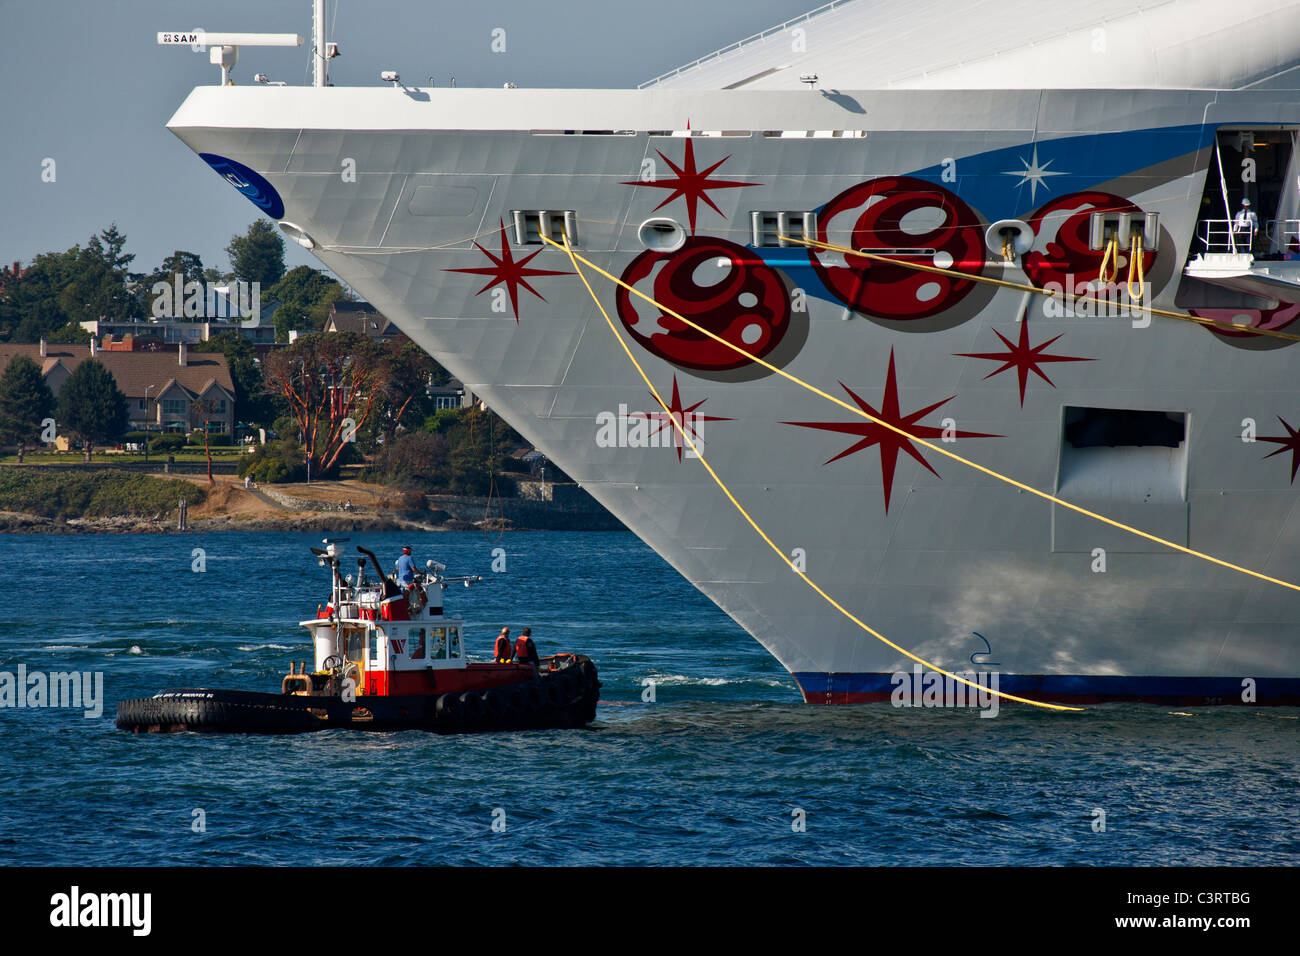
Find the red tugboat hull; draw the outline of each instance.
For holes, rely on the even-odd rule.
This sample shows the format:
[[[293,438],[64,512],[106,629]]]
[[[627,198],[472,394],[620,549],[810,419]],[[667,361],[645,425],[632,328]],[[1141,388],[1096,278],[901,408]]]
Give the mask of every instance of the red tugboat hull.
[[[600,685],[595,665],[586,656],[576,655],[557,669],[526,680],[511,679],[521,665],[475,665],[456,673],[457,683],[442,692],[358,694],[351,702],[341,697],[286,693],[278,694],[205,688],[168,690],[148,698],[123,701],[117,706],[117,727],[139,733],[181,732],[285,734],[340,728],[375,731],[420,730],[445,733],[585,727],[594,720]],[[438,673],[435,682],[452,676]]]

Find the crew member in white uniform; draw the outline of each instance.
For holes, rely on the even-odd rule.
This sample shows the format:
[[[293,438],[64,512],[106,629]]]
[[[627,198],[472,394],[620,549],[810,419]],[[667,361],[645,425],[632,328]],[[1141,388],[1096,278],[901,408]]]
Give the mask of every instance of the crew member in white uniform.
[[[1253,249],[1254,241],[1259,228],[1258,218],[1249,199],[1242,199],[1242,206],[1234,218],[1232,229],[1234,242],[1238,251],[1249,252]]]

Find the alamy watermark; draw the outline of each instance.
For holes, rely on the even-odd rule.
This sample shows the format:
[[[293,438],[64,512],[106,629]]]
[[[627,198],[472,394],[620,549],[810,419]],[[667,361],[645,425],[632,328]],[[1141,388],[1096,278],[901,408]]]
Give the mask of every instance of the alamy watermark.
[[[136,937],[149,936],[151,931],[152,894],[147,892],[98,893],[81,891],[80,886],[72,885],[68,893],[57,893],[50,897],[51,910],[49,920],[51,926],[57,928],[93,927],[98,928],[129,928]]]
[[[62,708],[83,709],[86,719],[98,719],[103,714],[103,672],[54,672],[28,671],[25,663],[19,663],[16,672],[0,671],[0,708]]]
[[[261,297],[260,282],[235,281],[224,285],[195,281],[185,282],[182,274],[175,273],[171,282],[159,281],[152,286],[151,312],[155,318],[238,319],[259,319]]]
[[[1151,284],[1144,280],[1140,285],[1140,297],[1136,302],[1129,296],[1125,283],[1113,283],[1099,288],[1097,282],[1077,283],[1073,273],[1068,273],[1064,284],[1052,281],[1043,284],[1043,291],[1050,295],[1043,301],[1043,314],[1048,319],[1071,318],[1128,318],[1135,329],[1147,328],[1151,323],[1152,313],[1148,303],[1152,293]]]
[[[958,676],[972,682],[973,686],[934,671],[923,671],[920,664],[915,664],[912,672],[895,672],[891,677],[892,690],[891,703],[894,707],[979,708],[981,718],[997,717],[999,710],[999,671],[974,671],[956,672]]]
[[[697,447],[704,442],[702,433],[708,417],[691,413],[629,411],[626,404],[620,403],[617,413],[605,410],[596,415],[597,428],[595,440],[599,448],[675,448],[683,451],[686,457],[699,458],[698,452],[692,443]],[[685,441],[682,437],[683,430],[691,441]]]

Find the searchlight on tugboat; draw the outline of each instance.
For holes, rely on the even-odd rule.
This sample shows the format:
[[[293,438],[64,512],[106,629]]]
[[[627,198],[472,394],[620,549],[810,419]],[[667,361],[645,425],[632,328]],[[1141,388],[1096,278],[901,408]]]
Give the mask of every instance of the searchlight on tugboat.
[[[372,730],[420,729],[442,733],[583,727],[594,720],[600,685],[594,664],[585,656],[567,652],[540,659],[469,663],[462,620],[444,614],[443,591],[450,585],[480,583],[481,576],[445,576],[446,565],[431,560],[404,585],[398,577],[385,574],[374,552],[360,546],[356,577],[341,574],[344,539],[326,538],[324,549],[312,548],[320,566],[331,570],[331,593],[328,603],[301,624],[311,634],[315,666],[292,664],[277,693],[202,688],[166,690],[149,698],[122,701],[117,708],[117,727],[135,732],[199,731],[204,732],[291,733],[341,727]],[[366,578],[367,560],[374,570],[374,580]]]

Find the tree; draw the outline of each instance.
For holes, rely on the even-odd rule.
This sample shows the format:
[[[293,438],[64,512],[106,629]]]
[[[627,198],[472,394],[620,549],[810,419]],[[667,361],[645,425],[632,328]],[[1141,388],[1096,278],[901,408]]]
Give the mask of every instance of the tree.
[[[20,460],[24,444],[39,439],[43,420],[51,416],[55,406],[55,400],[36,363],[25,355],[18,355],[11,360],[0,379],[0,443],[19,445]]]
[[[377,422],[384,443],[389,443],[404,420],[420,422],[435,410],[433,401],[428,392],[430,385],[450,382],[450,375],[426,352],[411,341],[400,344],[389,343],[386,347],[390,372]]]
[[[432,488],[445,484],[447,479],[449,444],[444,436],[423,430],[408,432],[390,443],[385,443],[378,459],[378,474],[386,480],[408,488]]]
[[[494,413],[476,407],[459,410],[460,428],[450,450],[449,461],[454,490],[472,494],[488,493],[512,447],[519,441],[519,436]]]
[[[68,344],[88,344],[92,338],[91,334],[77,323],[70,322],[62,327],[48,332],[45,336],[48,342]]]
[[[334,468],[346,448],[355,440],[356,432],[365,427],[381,401],[390,371],[381,347],[354,333],[304,335],[290,346],[272,352],[266,360],[263,374],[267,388],[284,400],[303,437],[306,459],[310,462],[311,474],[323,474]]]
[[[79,364],[65,382],[59,396],[57,406],[57,418],[63,427],[84,442],[88,461],[93,444],[109,442],[118,438],[125,432],[128,422],[128,410],[127,401],[112,375],[101,362],[87,358]]]
[[[210,485],[216,485],[212,472],[212,459],[210,449],[210,443],[209,424],[216,412],[216,405],[212,400],[199,397],[190,404],[190,413],[192,418],[197,418],[203,428],[204,448],[207,465],[207,477]]]
[[[463,409],[440,409],[426,419],[424,425],[425,430],[443,437],[448,444],[447,463],[444,471],[446,488],[454,493],[473,494],[489,494],[495,482],[499,490],[509,484],[509,479],[503,479],[500,473],[512,448],[521,441],[520,436],[493,412],[477,408]]]
[[[123,252],[126,238],[114,224],[96,235],[92,235],[85,248],[78,251],[71,278],[58,293],[58,302],[64,313],[73,322],[91,321],[101,318],[121,320],[129,318],[138,305],[127,288],[128,276],[127,267],[135,256]]]
[[[261,368],[257,363],[253,346],[245,336],[236,331],[226,331],[213,336],[208,340],[194,346],[194,352],[219,352],[226,357],[235,390],[235,420],[265,425],[276,417],[276,410],[271,397],[264,388]]]
[[[349,293],[337,280],[321,271],[305,265],[296,267],[285,274],[283,278],[266,292],[266,299],[281,302],[275,316],[277,341],[287,341],[290,329],[322,330],[334,302],[349,298]]]
[[[245,235],[235,235],[226,249],[235,278],[247,282],[259,282],[262,289],[271,289],[285,274],[283,238],[269,220],[257,219],[250,226]]]
[[[12,342],[36,342],[43,335],[68,324],[69,319],[58,302],[59,294],[75,273],[75,264],[81,250],[78,245],[63,253],[46,253],[37,256],[33,262],[15,278],[11,272],[6,280],[4,291],[0,296],[0,338],[7,334]]]
[[[180,276],[181,288],[190,282],[204,283],[206,276],[200,255],[182,250],[174,250],[153,272],[140,276],[136,283],[139,293],[139,307],[142,314],[147,315],[153,314],[155,298],[154,287],[160,283],[165,283],[170,289],[165,301],[170,307],[163,313],[173,317],[182,316],[184,296],[176,302],[175,288],[176,276]]]
[[[91,237],[85,248],[76,245],[61,253],[51,252],[37,255],[31,264],[19,272],[7,268],[0,275],[0,338],[15,342],[33,342],[79,322],[104,318],[125,319],[139,311],[138,288],[127,268],[134,257],[124,252],[126,238],[114,224]]]

